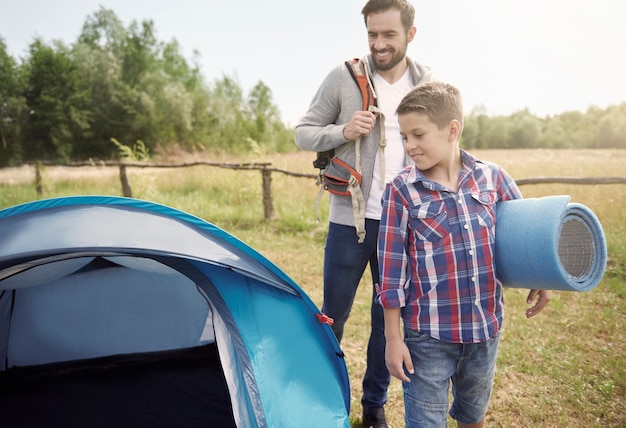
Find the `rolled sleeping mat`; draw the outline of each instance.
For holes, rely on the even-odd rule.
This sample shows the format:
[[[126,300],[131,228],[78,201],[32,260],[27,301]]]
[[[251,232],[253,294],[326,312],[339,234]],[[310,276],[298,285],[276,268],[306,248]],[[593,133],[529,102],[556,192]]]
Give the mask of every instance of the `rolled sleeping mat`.
[[[606,268],[607,256],[606,239],[600,223],[594,213],[582,204],[569,203],[570,197],[565,195],[537,198],[521,199],[501,202],[496,205],[496,229],[495,258],[496,272],[505,287],[565,291],[588,291],[596,287],[602,279]]]

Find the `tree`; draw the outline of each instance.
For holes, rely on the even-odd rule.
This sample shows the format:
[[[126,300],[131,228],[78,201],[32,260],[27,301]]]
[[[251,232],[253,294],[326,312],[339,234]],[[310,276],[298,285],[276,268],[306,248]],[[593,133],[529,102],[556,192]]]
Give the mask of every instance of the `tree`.
[[[209,87],[209,101],[206,112],[209,126],[206,143],[207,147],[212,150],[230,152],[244,151],[248,148],[246,126],[245,104],[242,90],[235,77],[224,75],[221,79],[216,80],[214,84]]]
[[[101,8],[85,25],[78,44],[82,56],[90,58],[92,64],[99,64],[96,71],[92,65],[82,68],[85,74],[86,90],[92,96],[92,146],[105,149],[100,151],[90,150],[90,154],[98,153],[102,156],[110,156],[110,137],[132,142],[142,140],[149,149],[154,151],[157,145],[181,144],[191,148],[198,140],[206,140],[209,128],[207,119],[208,93],[197,65],[190,66],[180,52],[179,44],[174,40],[168,43],[158,43],[152,21],[145,21],[139,24],[134,21],[125,30],[113,11]]]
[[[168,43],[160,45],[155,58],[156,65],[152,71],[141,81],[139,86],[145,94],[150,94],[154,99],[152,114],[154,121],[152,127],[157,130],[156,138],[160,143],[165,145],[174,143],[181,144],[186,147],[192,147],[195,142],[202,139],[203,133],[207,129],[205,116],[208,103],[208,92],[201,75],[197,64],[190,66],[180,52],[180,48],[177,42],[174,40]]]
[[[251,91],[248,97],[248,104],[251,114],[251,119],[250,138],[265,146],[272,147],[277,142],[273,141],[276,137],[276,131],[280,131],[280,128],[275,125],[280,121],[280,117],[278,109],[273,103],[271,89],[260,80]]]
[[[109,159],[115,156],[115,147],[110,142],[112,138],[132,144],[140,140],[153,152],[157,147],[177,144],[190,149],[203,146],[210,150],[233,152],[248,150],[251,144],[263,145],[266,150],[293,150],[292,132],[286,129],[273,102],[270,88],[260,81],[246,98],[235,77],[226,76],[207,86],[196,61],[191,63],[184,58],[176,41],[162,43],[157,40],[153,21],[133,22],[126,28],[111,9],[102,8],[87,18],[77,41],[69,48],[58,42],[48,46],[40,40],[34,41],[22,68],[26,84],[17,93],[26,101],[23,116],[27,122],[27,133],[19,138],[20,153],[25,153],[28,160],[42,159],[57,160]],[[15,62],[4,61],[2,69],[5,74],[14,69]],[[1,130],[7,136],[7,123],[15,124],[4,118]],[[9,103],[4,100],[1,113],[6,116]]]
[[[511,123],[510,119],[505,116],[493,116],[495,117],[490,117],[481,124],[480,133],[481,147],[486,148],[512,148],[511,145],[509,132]]]
[[[192,150],[199,148],[214,152],[243,153],[254,149],[266,153],[275,151],[284,152],[295,150],[293,130],[286,127],[273,100],[271,89],[260,80],[245,96],[236,76],[225,76],[207,84],[201,74],[196,51],[192,62],[183,57],[178,41],[159,42],[153,21],[133,22],[126,28],[112,10],[102,7],[87,18],[77,41],[69,47],[57,42],[47,44],[37,38],[29,47],[28,56],[19,62],[7,53],[5,43],[0,37],[0,165],[17,164],[24,161],[106,159],[115,158],[116,151],[111,138],[133,145],[140,141],[150,153],[171,146]],[[475,107],[465,118],[462,145],[469,149],[545,147],[549,148],[626,147],[626,103],[606,109],[592,107],[586,112],[570,111],[552,117],[538,118],[525,109],[508,116],[490,116],[484,106]]]
[[[26,100],[22,97],[21,93],[23,89],[22,75],[16,61],[8,54],[4,40],[0,37],[0,166],[22,163],[23,158],[22,137],[22,126],[26,110]]]
[[[73,48],[72,53],[76,66],[78,76],[77,93],[81,95],[81,109],[88,122],[77,138],[81,145],[75,148],[74,155],[79,159],[97,158],[106,159],[114,155],[114,147],[111,147],[110,138],[118,137],[128,142],[120,126],[124,121],[126,107],[121,94],[124,89],[121,79],[121,72],[122,66],[120,60],[110,52],[85,43],[76,43]]]
[[[485,138],[488,133],[488,130],[490,126],[490,119],[487,113],[487,109],[482,104],[473,108],[469,114],[465,116],[461,142],[463,147],[469,149],[483,149],[488,147]]]
[[[558,115],[552,118],[547,120],[546,125],[543,131],[543,135],[544,145],[545,148],[565,148],[568,141],[568,135],[567,126]]]
[[[512,148],[533,148],[542,147],[543,143],[542,138],[542,134],[543,122],[538,118],[525,109],[510,116],[510,125],[508,128],[508,138],[507,147]]]
[[[112,10],[101,7],[94,15],[87,18],[77,42],[74,47],[75,58],[80,65],[81,89],[86,95],[84,108],[89,111],[90,119],[87,135],[87,142],[81,146],[79,157],[109,158],[114,155],[114,148],[110,143],[111,138],[132,142],[143,139],[148,145],[156,130],[152,127],[153,123],[150,119],[150,110],[153,106],[152,97],[141,90],[139,83],[150,70],[152,66],[156,42],[151,22],[146,22],[140,27],[133,21],[128,31]]]
[[[124,44],[127,36],[127,32],[122,23],[113,11],[105,8],[101,6],[99,11],[90,16],[88,16],[84,24],[78,39],[78,43],[108,52],[117,58],[122,58],[124,53]]]
[[[598,123],[596,139],[596,147],[601,148],[626,148],[626,103],[621,104],[623,105],[610,107],[607,109],[606,113]]]
[[[579,111],[567,111],[558,115],[560,125],[565,127],[564,134],[567,141],[561,141],[559,145],[562,147],[575,148],[583,148],[592,146],[595,135],[595,129],[597,126],[597,121],[594,117],[595,113],[586,114]]]
[[[26,65],[28,76],[25,89],[25,97],[29,112],[25,133],[24,150],[30,153],[34,153],[38,158],[47,159],[69,160],[72,154],[74,132],[85,125],[85,112],[74,104],[77,91],[77,74],[69,51],[61,42],[55,42],[53,46],[47,45],[37,38],[29,47],[29,58]]]

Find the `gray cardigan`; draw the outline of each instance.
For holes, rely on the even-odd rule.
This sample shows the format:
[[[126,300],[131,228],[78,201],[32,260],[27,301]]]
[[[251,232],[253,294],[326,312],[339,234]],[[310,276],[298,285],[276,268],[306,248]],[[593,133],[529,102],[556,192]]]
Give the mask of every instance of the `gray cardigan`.
[[[332,70],[325,78],[311,102],[308,110],[295,128],[295,140],[298,147],[303,150],[319,152],[341,147],[347,143],[343,136],[343,129],[354,113],[362,108],[362,99],[360,91],[345,64],[341,64]],[[378,119],[374,128],[369,135],[361,139],[360,150],[360,159],[363,177],[361,186],[364,198],[367,200],[370,191],[376,154],[380,143],[380,119]],[[351,201],[350,197],[330,194],[330,208],[329,221],[343,225],[354,226],[354,220]],[[433,79],[430,69],[407,58],[409,63],[411,82],[413,87]],[[350,165],[355,166],[355,149],[353,145],[338,156]],[[362,58],[369,66],[369,71],[371,78],[376,72],[371,57]],[[409,164],[409,159],[405,157],[405,165]]]

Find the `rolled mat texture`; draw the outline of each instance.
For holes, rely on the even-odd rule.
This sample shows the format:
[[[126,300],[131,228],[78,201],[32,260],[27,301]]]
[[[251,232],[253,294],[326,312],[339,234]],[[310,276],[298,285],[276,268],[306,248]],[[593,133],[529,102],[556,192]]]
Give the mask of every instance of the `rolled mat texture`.
[[[495,254],[496,271],[504,287],[568,291],[588,291],[596,287],[602,279],[606,268],[607,258],[606,240],[601,224],[593,212],[583,205],[569,202],[571,197],[564,195],[532,198],[500,202],[496,207],[496,231]]]

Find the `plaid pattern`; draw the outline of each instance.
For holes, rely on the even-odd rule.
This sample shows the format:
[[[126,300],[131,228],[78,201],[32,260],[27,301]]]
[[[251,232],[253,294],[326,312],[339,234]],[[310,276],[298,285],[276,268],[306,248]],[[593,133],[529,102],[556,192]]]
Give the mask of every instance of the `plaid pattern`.
[[[459,191],[455,193],[428,179],[414,166],[407,167],[387,185],[383,195],[383,209],[378,238],[378,255],[380,270],[377,301],[385,307],[392,308],[403,307],[403,320],[405,326],[425,333],[434,338],[451,343],[472,343],[485,341],[501,330],[503,315],[502,285],[496,277],[494,259],[495,233],[495,204],[499,201],[521,198],[521,193],[512,178],[499,165],[479,160],[461,149],[463,167],[459,177]]]

